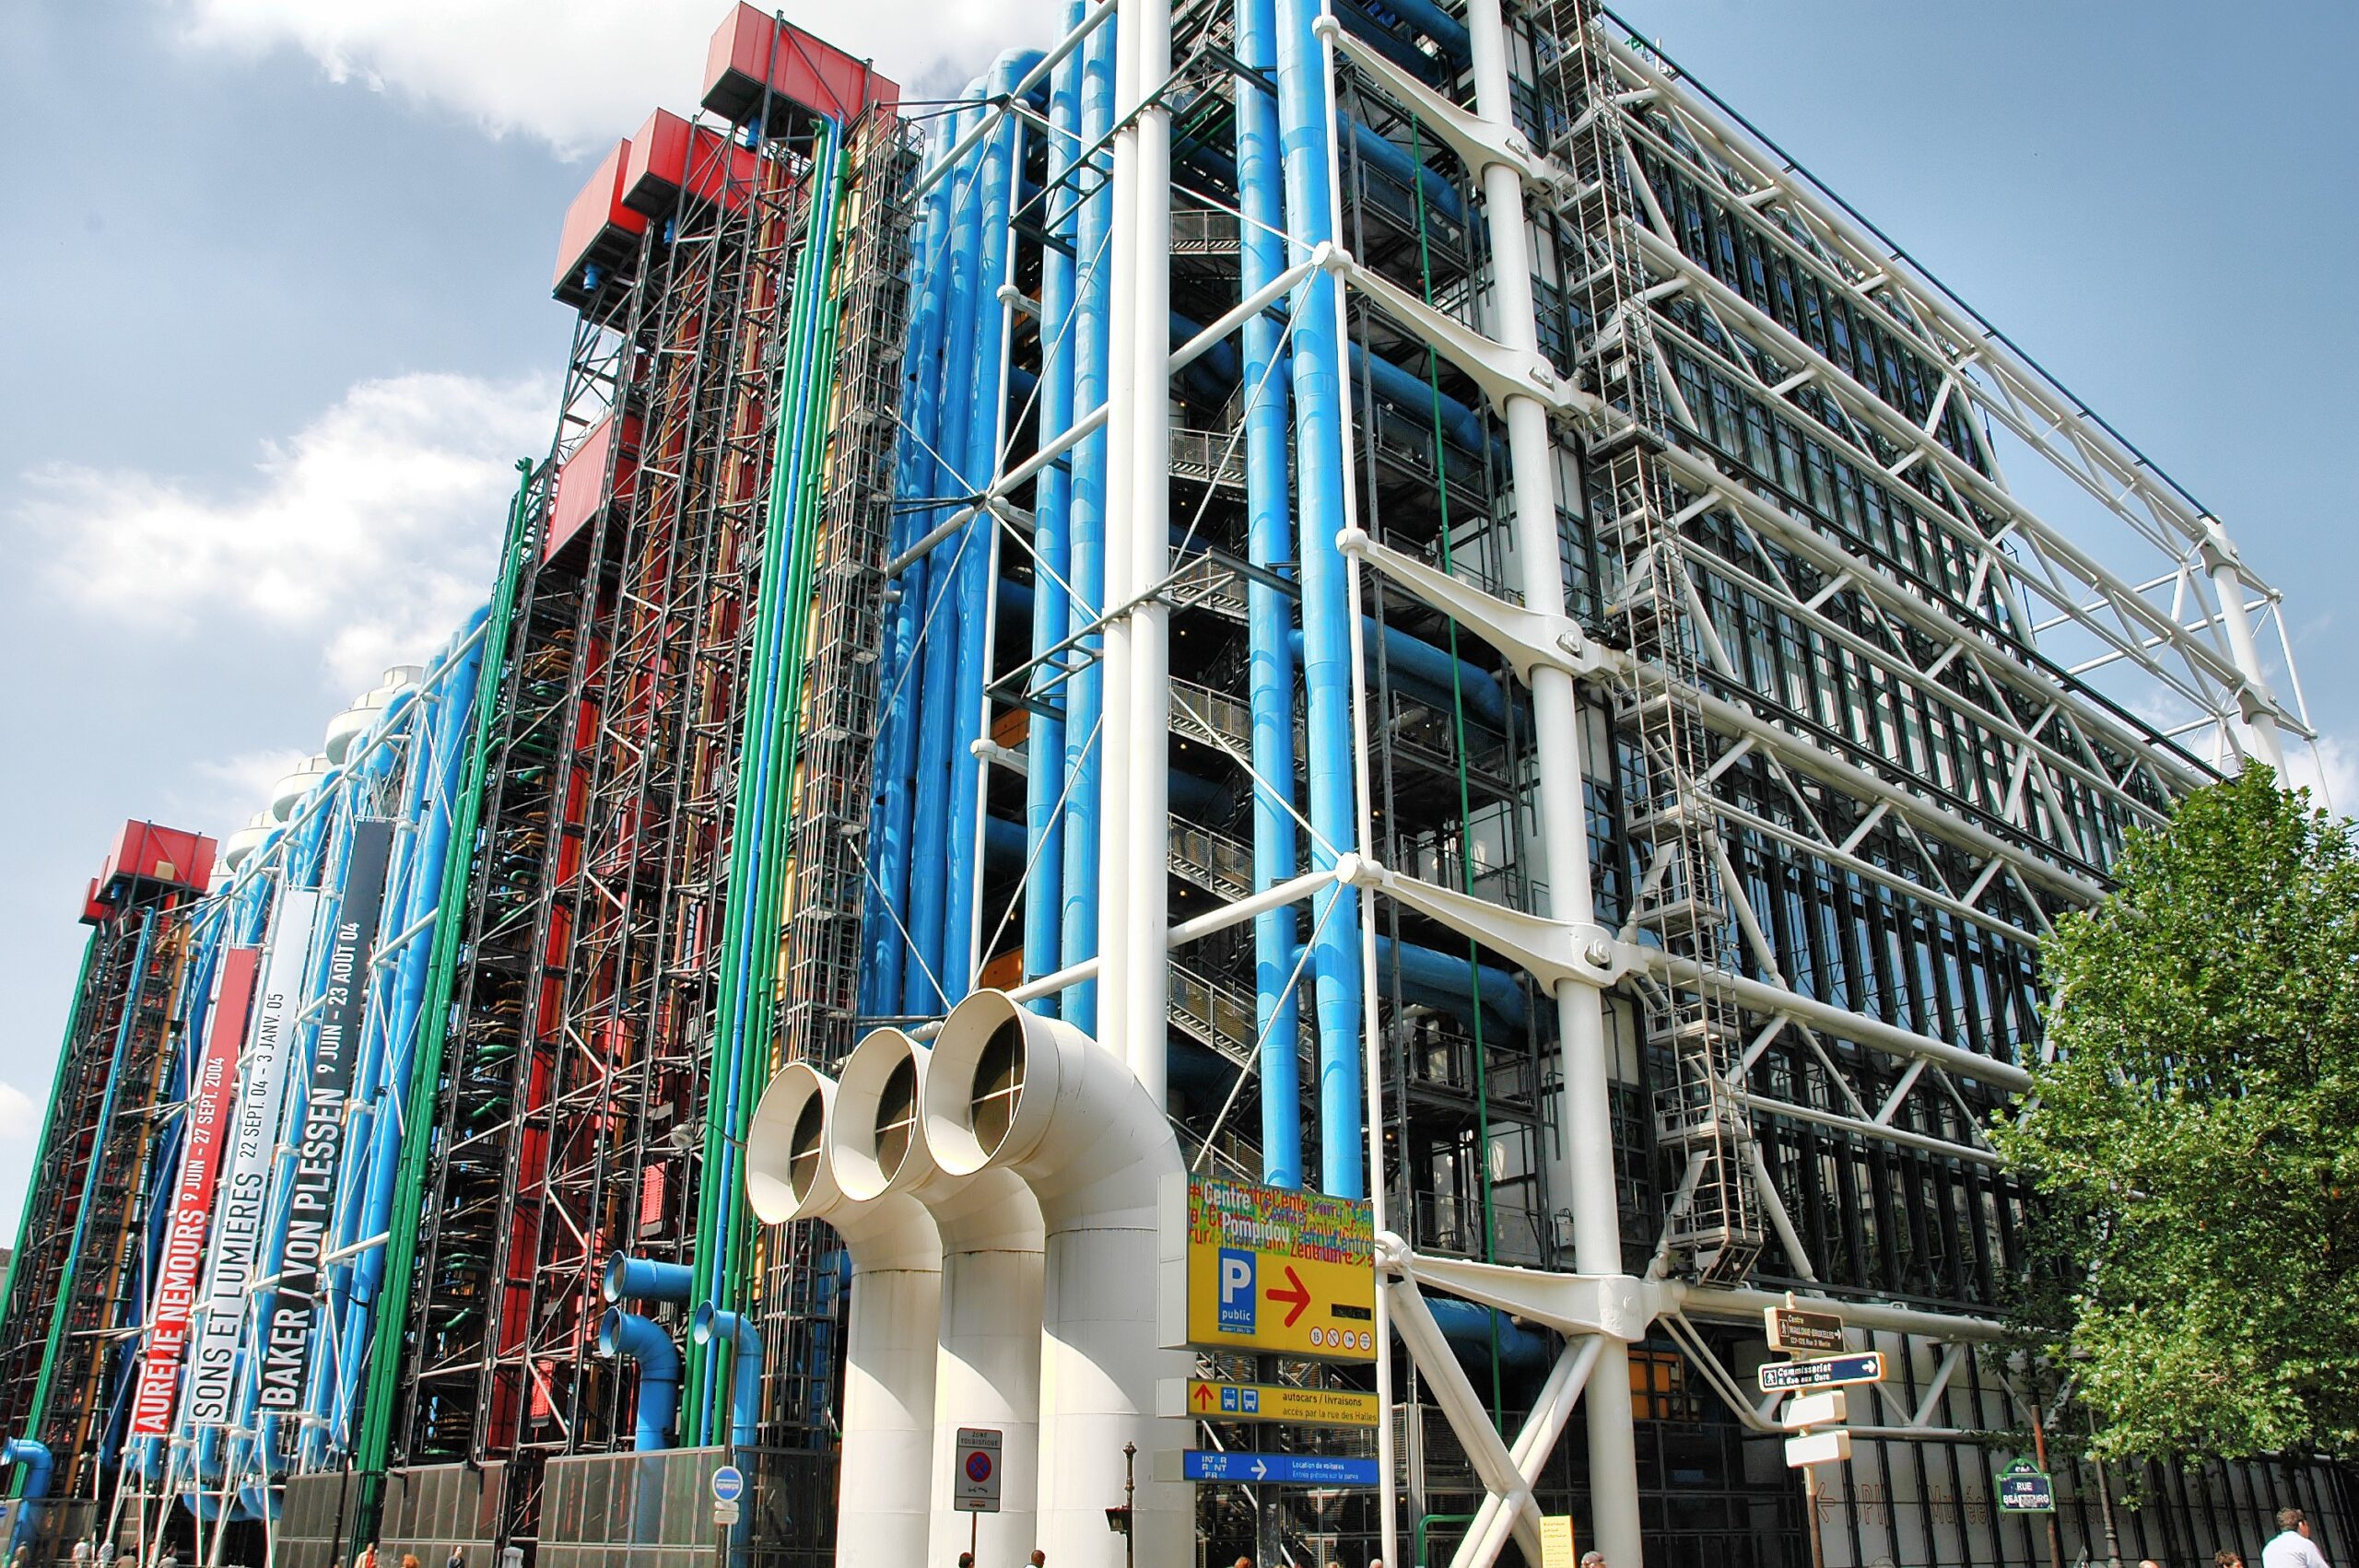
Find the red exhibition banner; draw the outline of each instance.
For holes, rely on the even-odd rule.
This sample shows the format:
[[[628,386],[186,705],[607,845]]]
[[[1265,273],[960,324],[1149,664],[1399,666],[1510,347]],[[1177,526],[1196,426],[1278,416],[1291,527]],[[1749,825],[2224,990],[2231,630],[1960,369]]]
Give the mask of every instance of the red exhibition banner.
[[[237,1069],[261,958],[259,948],[233,947],[224,950],[215,1000],[208,1015],[206,1045],[186,1102],[184,1147],[163,1247],[145,1354],[135,1396],[130,1430],[134,1437],[169,1437],[171,1428],[180,1367],[188,1337],[190,1313],[197,1296]]]

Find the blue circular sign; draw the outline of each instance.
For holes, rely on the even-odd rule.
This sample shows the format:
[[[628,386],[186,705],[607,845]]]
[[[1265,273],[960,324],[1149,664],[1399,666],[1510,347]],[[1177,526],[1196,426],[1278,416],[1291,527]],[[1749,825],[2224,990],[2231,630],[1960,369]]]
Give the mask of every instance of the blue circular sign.
[[[712,1497],[719,1503],[734,1503],[743,1496],[745,1487],[745,1479],[743,1471],[734,1466],[724,1466],[714,1471],[710,1481]]]

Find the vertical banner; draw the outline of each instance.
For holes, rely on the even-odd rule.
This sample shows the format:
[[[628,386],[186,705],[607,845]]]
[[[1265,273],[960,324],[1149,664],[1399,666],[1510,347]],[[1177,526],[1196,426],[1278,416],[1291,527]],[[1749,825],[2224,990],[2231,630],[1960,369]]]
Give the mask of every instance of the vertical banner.
[[[239,1058],[260,965],[260,949],[230,946],[223,952],[207,1015],[205,1043],[183,1107],[184,1141],[179,1176],[172,1194],[147,1344],[133,1403],[130,1433],[135,1438],[170,1436],[180,1368],[201,1274]]]
[[[293,1134],[296,1161],[288,1197],[286,1235],[275,1295],[264,1327],[257,1398],[262,1409],[289,1413],[299,1407],[310,1360],[346,1129],[346,1106],[361,1047],[371,958],[380,922],[395,825],[388,818],[368,818],[355,823],[338,913],[333,931],[301,1122]]]
[[[187,1394],[187,1416],[192,1424],[223,1426],[229,1421],[236,1357],[247,1296],[255,1278],[268,1178],[285,1096],[288,1056],[319,914],[320,895],[315,890],[283,888],[278,895],[249,1046],[240,1063],[238,1100],[226,1153],[229,1175],[221,1184]]]

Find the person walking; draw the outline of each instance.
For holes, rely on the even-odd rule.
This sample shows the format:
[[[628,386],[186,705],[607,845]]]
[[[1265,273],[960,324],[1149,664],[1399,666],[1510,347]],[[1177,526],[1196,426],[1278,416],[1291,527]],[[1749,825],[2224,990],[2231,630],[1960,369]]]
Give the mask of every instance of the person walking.
[[[2310,1525],[2303,1509],[2288,1507],[2279,1510],[2275,1517],[2281,1532],[2265,1544],[2262,1555],[2263,1568],[2331,1568],[2326,1558],[2313,1543]]]
[[[454,1546],[446,1561],[444,1568],[466,1568],[464,1551],[463,1547]]]
[[[2233,1550],[2223,1550],[2215,1553],[2213,1561],[2213,1568],[2246,1568],[2240,1553]]]
[[[354,1562],[354,1568],[378,1568],[378,1550],[376,1542],[372,1540],[365,1545]]]
[[[89,1537],[85,1536],[76,1539],[70,1552],[70,1560],[75,1568],[90,1568],[95,1555],[93,1542]]]

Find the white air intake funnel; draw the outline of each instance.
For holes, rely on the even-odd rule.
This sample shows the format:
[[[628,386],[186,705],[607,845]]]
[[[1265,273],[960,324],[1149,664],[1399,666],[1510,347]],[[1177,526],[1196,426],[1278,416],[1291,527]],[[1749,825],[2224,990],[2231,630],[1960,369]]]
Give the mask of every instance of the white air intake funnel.
[[[746,1141],[747,1197],[756,1215],[769,1223],[795,1219],[821,1219],[839,1231],[852,1259],[842,1421],[841,1475],[836,1559],[842,1568],[898,1568],[926,1561],[935,1399],[935,1362],[942,1285],[941,1250],[933,1221],[920,1203],[900,1193],[850,1199],[837,1183],[826,1142],[838,1092],[832,1082],[804,1063],[781,1071],[758,1104]]]
[[[923,1474],[933,1500],[929,1562],[951,1563],[973,1539],[980,1563],[1021,1564],[1037,1543],[1042,1326],[1043,1229],[1039,1207],[1023,1178],[1003,1167],[955,1176],[941,1170],[925,1138],[922,1107],[932,1052],[898,1031],[886,1029],[866,1036],[845,1061],[827,1128],[835,1176],[849,1196],[910,1193],[932,1212],[943,1247],[943,1294],[933,1454]],[[952,1480],[957,1430],[963,1426],[1000,1432],[1001,1511],[979,1515],[957,1512]]]
[[[1185,1169],[1161,1108],[1118,1058],[1067,1024],[1026,1012],[1001,991],[979,990],[963,1000],[944,1022],[922,1091],[927,1141],[944,1172],[953,1176],[1000,1167],[1022,1176],[1039,1201],[1046,1236],[1041,1431],[1040,1545],[1058,1568],[1121,1564],[1123,1543],[1108,1530],[1105,1509],[1123,1501],[1125,1442],[1138,1446],[1134,1547],[1140,1568],[1185,1568],[1193,1557],[1193,1495],[1183,1484],[1156,1481],[1155,1454],[1182,1446],[1181,1422],[1156,1419],[1156,1383],[1186,1376],[1192,1358],[1158,1348],[1158,1193],[1164,1179]]]
[[[277,782],[273,790],[269,813],[274,823],[284,824],[291,818],[303,800],[311,794],[329,770],[330,765],[324,754],[315,754]]]

